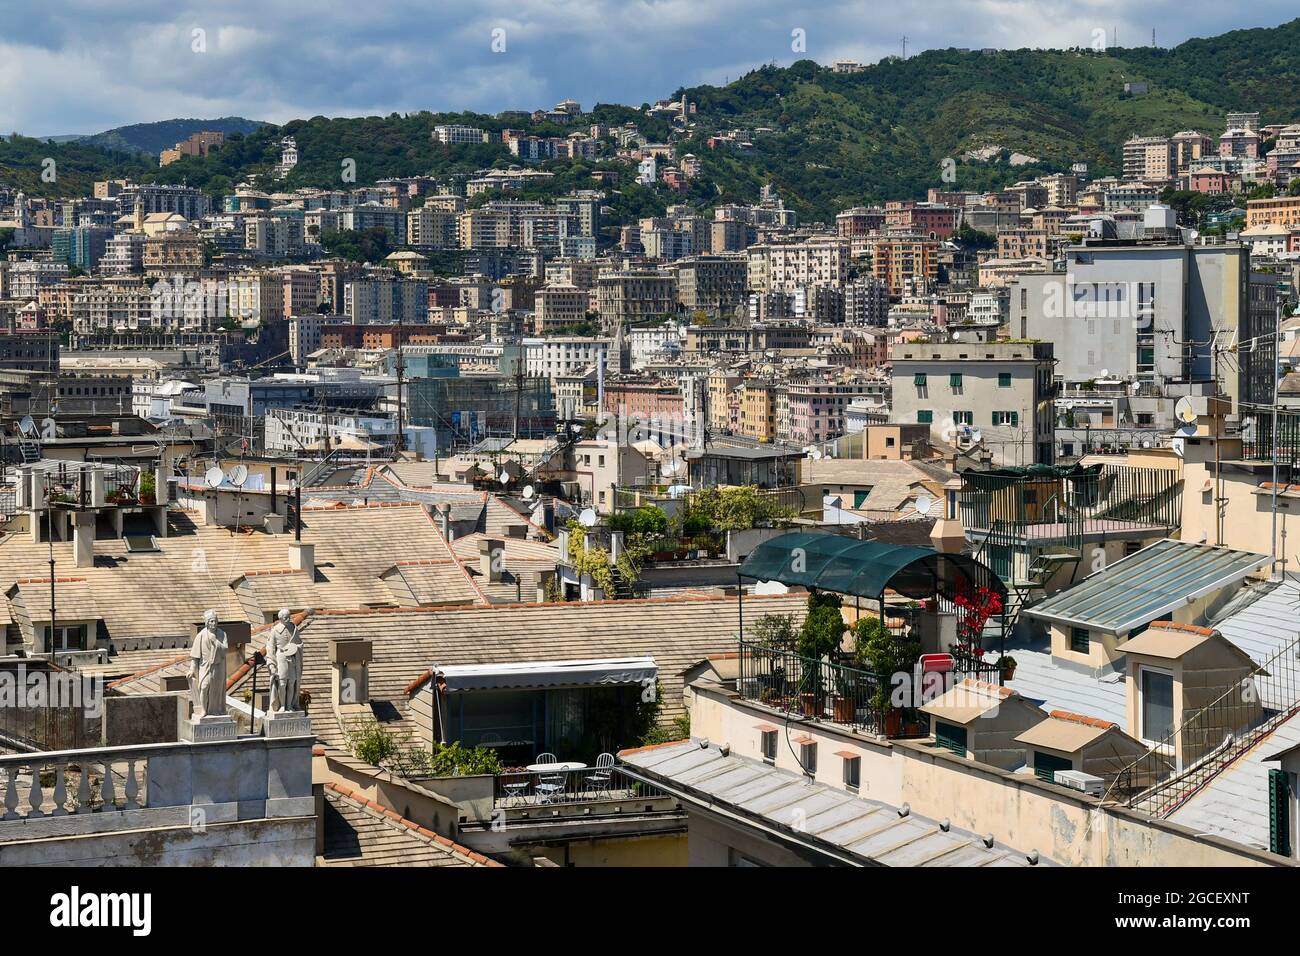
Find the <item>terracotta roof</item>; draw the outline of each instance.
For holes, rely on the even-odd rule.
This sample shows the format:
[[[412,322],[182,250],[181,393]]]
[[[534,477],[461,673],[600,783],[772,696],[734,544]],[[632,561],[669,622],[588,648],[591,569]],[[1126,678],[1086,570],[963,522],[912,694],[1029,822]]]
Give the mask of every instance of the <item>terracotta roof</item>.
[[[326,811],[325,830],[325,848],[320,863],[326,866],[471,866],[502,867],[500,863],[430,830],[335,782],[323,785],[327,802],[335,812]]]

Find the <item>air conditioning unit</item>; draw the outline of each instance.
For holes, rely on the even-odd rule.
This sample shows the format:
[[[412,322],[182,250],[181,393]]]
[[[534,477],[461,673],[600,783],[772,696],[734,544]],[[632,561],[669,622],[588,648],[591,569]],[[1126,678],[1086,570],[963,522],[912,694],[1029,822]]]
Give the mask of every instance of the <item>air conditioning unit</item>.
[[[1076,770],[1056,771],[1054,775],[1054,783],[1095,796],[1101,796],[1105,788],[1105,784],[1102,778]]]

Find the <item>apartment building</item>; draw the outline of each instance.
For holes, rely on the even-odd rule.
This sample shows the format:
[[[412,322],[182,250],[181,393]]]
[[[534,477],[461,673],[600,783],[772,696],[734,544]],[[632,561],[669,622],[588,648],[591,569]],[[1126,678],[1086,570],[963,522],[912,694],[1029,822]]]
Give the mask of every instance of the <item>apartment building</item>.
[[[785,387],[786,399],[785,411],[778,424],[777,433],[780,438],[799,444],[822,442],[837,438],[847,433],[846,409],[856,400],[878,394],[879,389],[863,383],[828,379],[816,374],[793,375]]]
[[[573,375],[609,359],[610,340],[589,338],[581,336],[549,336],[542,338],[525,338],[522,342],[525,353],[525,371],[528,376],[536,378],[554,378]]]
[[[1221,386],[1240,401],[1259,402],[1273,359],[1268,342],[1259,339],[1256,349],[1240,352],[1237,362],[1215,362],[1212,342],[1248,341],[1273,330],[1274,317],[1264,282],[1252,282],[1248,249],[1240,244],[1197,246],[1163,242],[1123,243],[1113,242],[1066,247],[1066,272],[1020,276],[1012,286],[1010,310],[1011,335],[1055,342],[1058,379],[1069,383],[1095,380],[1103,370],[1112,377],[1145,382],[1207,382],[1217,375]],[[1249,292],[1258,286],[1257,297],[1254,301]]]
[[[900,296],[910,289],[937,281],[939,245],[936,241],[917,237],[892,237],[878,239],[873,245],[872,269],[874,278],[881,283],[891,296]]]
[[[1270,225],[1286,227],[1300,227],[1300,196],[1281,196],[1271,198],[1246,200],[1246,228]]]
[[[587,292],[574,286],[565,284],[547,284],[536,291],[534,298],[535,313],[534,318],[535,330],[539,335],[552,328],[580,323],[585,320],[588,309],[589,297]]]
[[[997,237],[997,257],[1005,259],[1046,258],[1049,254],[1050,244],[1047,230],[1039,228],[1019,228],[998,232]]]
[[[489,139],[488,131],[478,128],[460,125],[436,125],[433,130],[431,136],[433,141],[443,145],[463,145],[488,143]]]
[[[378,278],[348,280],[344,289],[344,312],[355,324],[425,323],[428,315],[428,284],[425,280]]]
[[[1217,144],[1211,137],[1194,130],[1177,132],[1170,140],[1173,147],[1175,168],[1180,173],[1185,172],[1196,162],[1217,154]]]
[[[929,424],[932,440],[972,451],[988,452],[994,465],[1050,464],[1054,459],[1054,351],[1052,342],[1017,341],[1013,342],[897,343],[893,349],[891,422]]]
[[[712,316],[719,316],[730,313],[744,302],[748,270],[746,257],[737,255],[699,256],[681,260],[673,265],[672,270],[676,277],[677,301],[688,312],[702,311]]]
[[[748,247],[748,289],[759,293],[776,292],[793,292],[800,288],[819,285],[841,288],[847,279],[849,243],[837,237],[815,237],[800,242],[786,243],[766,243]]]
[[[1143,180],[1163,182],[1173,179],[1178,170],[1175,143],[1168,137],[1156,136],[1130,138],[1123,146],[1123,177],[1128,180]]]
[[[674,277],[656,272],[626,271],[602,274],[596,282],[598,309],[602,322],[607,329],[620,325],[629,325],[673,313],[676,307],[676,293]]]
[[[427,201],[424,206],[409,211],[406,215],[407,244],[416,248],[437,250],[459,248],[458,230],[459,212]]]

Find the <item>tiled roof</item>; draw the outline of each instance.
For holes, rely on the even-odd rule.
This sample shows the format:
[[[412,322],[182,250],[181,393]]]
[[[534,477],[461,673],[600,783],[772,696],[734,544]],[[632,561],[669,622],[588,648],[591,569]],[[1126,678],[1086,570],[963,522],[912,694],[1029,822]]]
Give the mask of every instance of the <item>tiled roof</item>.
[[[323,787],[326,802],[324,854],[318,859],[321,866],[480,866],[497,867],[501,864],[415,823],[337,783],[329,782]]]

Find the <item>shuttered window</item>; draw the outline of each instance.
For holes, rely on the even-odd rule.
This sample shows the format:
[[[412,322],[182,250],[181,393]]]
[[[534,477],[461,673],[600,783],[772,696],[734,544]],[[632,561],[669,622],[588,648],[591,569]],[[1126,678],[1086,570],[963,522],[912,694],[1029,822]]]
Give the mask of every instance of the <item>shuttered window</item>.
[[[967,728],[942,722],[936,721],[935,730],[936,742],[938,746],[948,750],[958,756],[965,757],[967,752]]]
[[[1070,760],[1059,756],[1038,751],[1034,751],[1034,773],[1037,778],[1046,782],[1055,783],[1054,774],[1058,771],[1066,771],[1072,769],[1072,764]]]
[[[1268,778],[1270,826],[1270,851],[1283,856],[1290,857],[1292,852],[1290,834],[1290,789],[1287,773],[1279,769],[1270,769]]]

